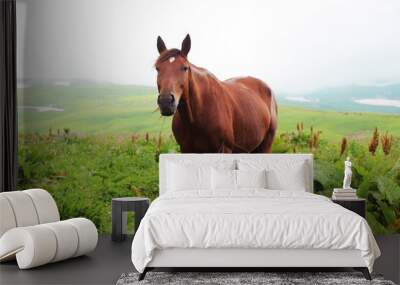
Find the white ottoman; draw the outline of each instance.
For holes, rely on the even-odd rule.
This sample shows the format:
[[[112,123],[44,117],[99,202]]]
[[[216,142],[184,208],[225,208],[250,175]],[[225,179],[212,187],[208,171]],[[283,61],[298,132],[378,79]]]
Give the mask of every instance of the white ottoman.
[[[59,221],[59,214],[55,202],[49,193],[41,189],[33,189],[31,190],[0,193],[0,212],[1,216],[0,227],[0,261],[10,260],[16,258],[20,269],[27,269],[45,264],[83,255],[95,249],[98,239],[98,235],[96,227],[90,220],[83,218],[76,218],[63,221]]]

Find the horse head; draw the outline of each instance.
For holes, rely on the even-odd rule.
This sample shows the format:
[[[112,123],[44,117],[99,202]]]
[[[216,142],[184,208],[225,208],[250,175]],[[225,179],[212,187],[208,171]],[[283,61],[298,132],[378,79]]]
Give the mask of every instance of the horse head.
[[[191,40],[189,34],[188,34],[183,41],[180,49],[167,49],[164,42],[160,36],[157,38],[157,47],[160,54],[155,64],[155,67],[157,71],[157,85],[159,94],[157,101],[162,116],[171,116],[176,112],[179,102],[184,99],[184,95],[188,97],[190,64],[187,59],[187,56],[190,50],[191,44]]]

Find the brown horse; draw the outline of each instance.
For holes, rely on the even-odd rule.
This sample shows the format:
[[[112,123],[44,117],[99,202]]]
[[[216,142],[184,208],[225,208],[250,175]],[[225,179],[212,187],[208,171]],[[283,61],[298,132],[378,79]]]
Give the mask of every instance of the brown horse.
[[[234,78],[223,81],[218,80],[213,74],[204,69],[192,64],[186,59],[192,43],[188,34],[182,42],[181,49],[167,49],[160,36],[157,40],[157,47],[160,55],[155,64],[156,70],[158,71],[157,82],[159,94],[157,102],[162,116],[173,116],[172,129],[182,153],[216,153],[220,152],[229,153],[233,152],[260,153],[270,153],[277,126],[277,105],[270,88],[261,80],[251,77]]]

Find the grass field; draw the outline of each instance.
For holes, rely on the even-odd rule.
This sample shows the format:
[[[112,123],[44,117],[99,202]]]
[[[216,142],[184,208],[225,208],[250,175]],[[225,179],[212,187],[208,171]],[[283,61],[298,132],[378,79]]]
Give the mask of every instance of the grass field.
[[[111,232],[111,215],[110,202],[113,197],[132,196],[144,196],[153,199],[158,196],[158,157],[160,153],[178,152],[179,148],[171,134],[171,118],[161,118],[156,110],[156,92],[153,88],[104,85],[103,86],[39,87],[19,89],[19,158],[18,189],[41,188],[48,190],[55,198],[63,219],[79,216],[87,217],[94,221],[100,232]],[[369,113],[346,113],[314,111],[293,107],[279,106],[279,132],[284,135],[278,135],[273,144],[273,152],[284,153],[296,152],[305,153],[314,152],[314,188],[316,193],[330,197],[333,188],[339,186],[343,178],[343,160],[348,155],[352,157],[354,172],[352,186],[358,189],[358,195],[367,199],[367,219],[375,233],[387,233],[400,232],[400,116]],[[386,154],[381,142],[374,152],[370,151],[369,141],[376,126],[382,135],[387,131],[395,136]],[[340,142],[343,135],[348,138],[347,144],[341,147]],[[44,111],[38,107],[54,108],[54,111]]]
[[[18,103],[20,107],[25,106],[33,107],[44,106],[50,106],[65,109],[61,112],[39,112],[35,110],[20,108],[19,119],[20,133],[47,133],[51,128],[54,133],[59,129],[69,128],[72,132],[80,134],[99,134],[103,133],[110,134],[155,133],[171,134],[171,118],[162,118],[156,108],[156,90],[148,87],[105,85],[94,85],[92,86],[38,86],[19,90]],[[344,136],[359,140],[368,139],[376,126],[383,132],[387,131],[397,136],[400,136],[400,116],[394,115],[371,113],[345,113],[310,110],[302,108],[283,106],[279,106],[278,133],[293,130],[297,123],[302,122],[308,127],[313,126],[317,129],[322,130],[324,138],[337,141]]]
[[[111,202],[112,197],[137,196],[148,197],[153,200],[158,196],[158,154],[169,152],[177,152],[178,148],[174,140],[168,137],[149,136],[145,137],[125,137],[109,135],[90,135],[82,137],[64,133],[58,135],[42,134],[20,135],[18,189],[41,188],[48,190],[56,200],[62,219],[80,216],[87,217],[96,224],[100,232],[111,232]],[[358,189],[358,196],[368,199],[367,219],[375,233],[387,233],[400,232],[400,141],[395,142],[389,155],[385,155],[380,146],[374,155],[368,151],[368,143],[351,142],[342,153],[338,144],[330,144],[323,140],[310,151],[308,144],[310,137],[308,132],[295,132],[295,139],[287,141],[276,139],[273,148],[275,152],[293,152],[295,142],[298,153],[314,153],[314,192],[330,197],[333,189],[341,184],[343,177],[343,160],[348,155],[352,157],[353,165],[353,177],[352,186]]]

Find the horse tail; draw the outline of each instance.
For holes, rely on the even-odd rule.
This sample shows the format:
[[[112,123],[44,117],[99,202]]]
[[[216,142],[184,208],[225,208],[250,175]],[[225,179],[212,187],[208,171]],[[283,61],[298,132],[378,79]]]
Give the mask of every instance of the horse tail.
[[[274,114],[276,118],[277,117],[278,111],[278,107],[276,99],[276,95],[274,91],[273,91],[271,87],[264,83],[265,92],[267,95],[267,106],[269,100],[269,111],[272,117]]]
[[[270,128],[273,128],[274,130],[275,131],[277,127],[278,113],[278,104],[277,104],[275,92],[272,91],[272,88],[271,91],[271,109],[270,107],[271,121]]]
[[[264,151],[268,153],[272,153],[272,146],[277,128],[278,122],[277,123],[278,117],[278,107],[275,94],[270,88],[271,99],[270,104],[270,124],[267,130],[265,139],[264,144]]]
[[[278,107],[276,99],[276,95],[274,91],[271,89],[271,93],[272,101],[270,102],[273,102],[276,115],[278,115]]]

